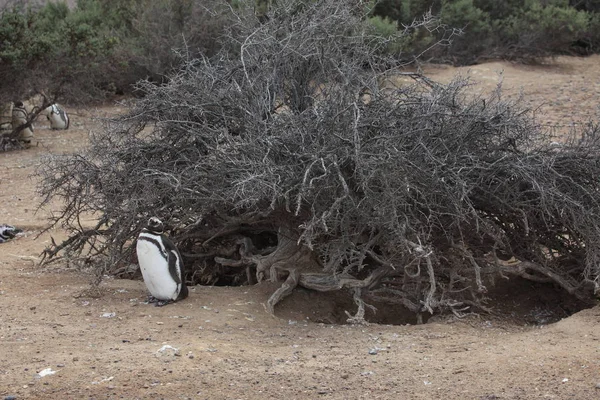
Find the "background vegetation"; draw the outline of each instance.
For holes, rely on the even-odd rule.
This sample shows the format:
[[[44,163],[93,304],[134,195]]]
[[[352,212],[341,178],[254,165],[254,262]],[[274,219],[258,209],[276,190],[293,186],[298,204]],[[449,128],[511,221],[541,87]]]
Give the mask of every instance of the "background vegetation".
[[[219,45],[218,37],[225,25],[219,17],[217,2],[182,0],[131,0],[125,1],[89,0],[78,0],[75,7],[70,8],[63,2],[51,2],[37,8],[18,4],[1,9],[0,22],[0,75],[7,78],[0,81],[0,102],[19,100],[43,92],[62,101],[84,103],[101,99],[111,95],[132,92],[134,83],[142,78],[161,83],[168,74],[176,70],[182,61],[178,52],[191,56],[214,54]]]
[[[133,92],[135,82],[141,79],[162,83],[189,58],[214,55],[220,49],[222,33],[234,23],[226,18],[226,9],[239,7],[240,1],[148,0],[78,0],[71,8],[64,2],[49,2],[42,6],[28,6],[29,2],[12,1],[0,11],[0,77],[0,103],[22,99],[33,93],[45,91],[48,96],[61,98],[68,102],[87,102],[101,99],[108,95]],[[440,22],[435,30],[426,25],[403,36],[401,42],[390,40],[384,51],[401,61],[429,60],[462,64],[474,63],[493,58],[532,60],[555,54],[590,54],[600,50],[600,0],[550,0],[504,1],[478,0],[374,0],[370,2],[357,2],[369,22],[383,38],[391,38],[428,12]],[[254,6],[255,14],[261,19],[272,5],[271,1],[257,0]],[[456,31],[462,31],[462,35],[447,41]],[[447,46],[431,46],[445,40]]]
[[[599,25],[600,21],[600,1],[594,0],[585,1],[571,0],[506,0],[502,1],[488,0],[382,0],[376,4],[373,14],[382,21],[400,26],[408,23],[429,10],[440,19],[443,24],[463,31],[462,35],[454,40],[450,46],[437,49],[428,56],[434,60],[456,64],[466,64],[479,62],[492,58],[533,61],[548,56],[560,54],[590,54],[600,51]],[[420,40],[425,42],[438,40],[439,33],[426,33]],[[422,44],[413,50],[417,51],[422,48]]]

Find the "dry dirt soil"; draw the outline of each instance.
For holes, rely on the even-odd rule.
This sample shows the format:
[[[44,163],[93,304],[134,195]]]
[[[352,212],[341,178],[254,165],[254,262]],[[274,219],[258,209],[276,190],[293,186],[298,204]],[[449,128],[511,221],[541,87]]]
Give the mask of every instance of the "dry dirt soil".
[[[307,291],[299,291],[278,305],[276,318],[267,314],[263,305],[274,288],[273,283],[248,287],[192,287],[189,299],[160,309],[144,303],[146,292],[142,281],[105,278],[98,290],[90,290],[90,277],[59,262],[44,268],[37,265],[39,255],[52,238],[65,239],[65,232],[56,230],[37,236],[46,225],[50,208],[35,212],[37,204],[35,169],[47,154],[76,152],[85,148],[89,130],[94,128],[91,115],[120,112],[118,105],[94,110],[71,110],[73,125],[68,131],[50,131],[41,120],[36,131],[39,147],[0,154],[0,223],[11,223],[26,230],[19,238],[0,245],[0,399],[426,399],[600,399],[600,307],[583,310],[552,324],[543,324],[543,320],[522,318],[534,314],[536,305],[525,297],[506,295],[497,307],[511,310],[513,318],[486,316],[442,319],[423,325],[377,325],[359,326],[326,324],[336,314],[344,313],[326,298]],[[545,65],[527,66],[498,62],[466,68],[428,66],[424,69],[435,79],[446,82],[459,71],[481,83],[472,90],[487,90],[496,85],[501,70],[508,95],[524,92],[526,102],[537,108],[543,123],[565,125],[584,122],[597,116],[600,93],[600,57],[559,58]]]

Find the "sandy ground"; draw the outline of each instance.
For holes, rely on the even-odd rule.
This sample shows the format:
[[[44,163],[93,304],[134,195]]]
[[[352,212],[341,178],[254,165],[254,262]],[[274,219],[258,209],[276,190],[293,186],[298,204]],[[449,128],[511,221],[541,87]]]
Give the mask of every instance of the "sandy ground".
[[[477,85],[473,87],[473,92],[488,92],[493,89],[501,82],[505,97],[512,98],[523,96],[523,103],[534,112],[539,123],[547,127],[555,128],[560,132],[566,132],[570,126],[578,126],[600,119],[600,56],[596,55],[587,58],[559,57],[540,65],[527,65],[505,62],[492,62],[480,65],[456,68],[448,66],[424,66],[424,73],[440,82],[448,82],[458,75],[469,78]]]
[[[64,231],[54,230],[39,236],[50,210],[35,212],[39,199],[35,193],[35,168],[48,153],[76,152],[85,147],[88,131],[95,125],[89,120],[90,110],[72,112],[72,129],[53,133],[41,121],[37,130],[38,148],[0,154],[0,223],[10,223],[25,229],[25,235],[0,246],[0,399],[493,399],[600,399],[600,307],[584,310],[550,325],[530,324],[523,318],[470,317],[460,320],[449,318],[419,326],[401,325],[378,325],[358,326],[325,324],[329,314],[344,313],[320,294],[300,290],[278,305],[276,318],[265,313],[264,304],[276,286],[268,283],[250,287],[192,287],[189,299],[160,309],[144,303],[146,292],[142,281],[105,279],[98,290],[90,290],[89,277],[59,262],[43,269],[35,263],[52,236],[58,240],[65,237]],[[583,59],[559,58],[551,65],[525,66],[496,62],[468,68],[426,67],[432,77],[445,82],[458,72],[469,75],[482,84],[473,90],[487,90],[496,84],[501,70],[508,95],[524,92],[526,102],[539,109],[540,116],[549,124],[565,125],[585,122],[597,115],[600,93],[600,56]],[[522,299],[508,297],[504,305],[523,309]]]

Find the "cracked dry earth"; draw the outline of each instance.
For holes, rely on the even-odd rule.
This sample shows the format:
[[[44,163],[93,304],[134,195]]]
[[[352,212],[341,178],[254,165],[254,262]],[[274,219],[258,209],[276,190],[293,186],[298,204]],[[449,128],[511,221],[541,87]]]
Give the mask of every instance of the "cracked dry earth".
[[[600,307],[587,309],[551,324],[533,324],[525,317],[534,305],[524,296],[506,296],[495,306],[513,317],[468,317],[461,320],[448,318],[422,325],[379,325],[358,326],[323,324],[350,307],[333,301],[333,297],[300,290],[278,305],[276,318],[267,314],[263,305],[276,287],[270,283],[249,287],[192,287],[189,299],[160,309],[144,303],[146,292],[142,281],[105,279],[97,290],[90,290],[89,276],[58,262],[44,268],[37,266],[38,256],[51,239],[61,240],[67,235],[59,229],[37,236],[47,224],[48,209],[35,212],[37,204],[35,168],[47,153],[77,152],[85,147],[88,131],[94,127],[90,114],[122,112],[117,105],[93,110],[73,110],[71,130],[54,132],[41,125],[37,131],[38,147],[0,154],[0,223],[11,223],[26,230],[23,235],[0,246],[0,399],[482,399],[600,399]],[[458,72],[469,72],[485,91],[494,86],[501,69],[507,94],[523,92],[528,103],[539,107],[539,115],[549,124],[581,123],[596,116],[600,91],[600,57],[561,58],[548,65],[526,66],[497,62],[466,68],[429,66],[425,69],[431,77],[445,82]]]

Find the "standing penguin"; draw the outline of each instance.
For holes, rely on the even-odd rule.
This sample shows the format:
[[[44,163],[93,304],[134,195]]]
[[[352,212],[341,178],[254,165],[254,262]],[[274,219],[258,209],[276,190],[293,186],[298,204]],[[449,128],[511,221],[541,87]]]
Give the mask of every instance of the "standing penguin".
[[[57,104],[52,104],[43,111],[51,125],[51,129],[56,130],[63,129],[65,130],[69,128],[69,118],[66,112]]]
[[[22,101],[18,101],[14,103],[12,111],[12,126],[13,130],[23,125],[27,124],[29,115]],[[33,124],[29,124],[31,125],[22,129],[18,134],[17,139],[26,146],[30,146],[34,136],[33,131]]]
[[[163,234],[164,227],[162,222],[156,217],[150,218],[146,227],[141,232],[138,237],[136,249],[139,263],[145,284],[151,295],[151,302],[156,302],[156,306],[162,306],[168,303],[184,299],[188,296],[188,289],[183,280],[184,279],[182,258],[178,250],[172,241]]]

